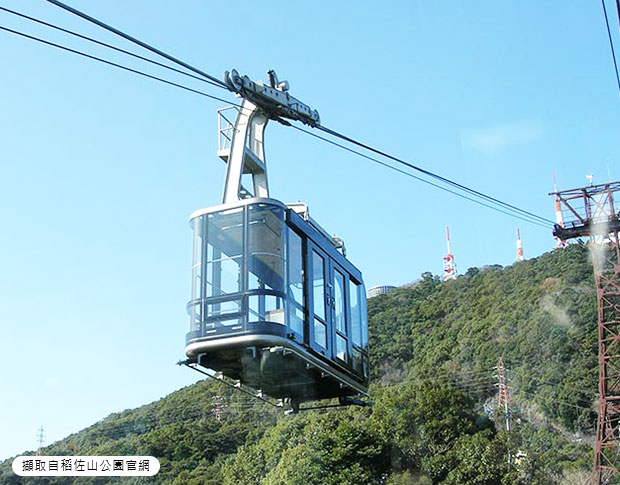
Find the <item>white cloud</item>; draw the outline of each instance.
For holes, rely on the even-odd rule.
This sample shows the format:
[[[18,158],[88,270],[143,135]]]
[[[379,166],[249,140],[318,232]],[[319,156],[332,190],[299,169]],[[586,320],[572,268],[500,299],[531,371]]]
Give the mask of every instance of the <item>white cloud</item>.
[[[496,155],[512,146],[528,143],[542,138],[544,131],[541,120],[524,120],[517,122],[493,126],[481,129],[469,130],[461,132],[461,144],[464,149],[471,149],[490,156]]]

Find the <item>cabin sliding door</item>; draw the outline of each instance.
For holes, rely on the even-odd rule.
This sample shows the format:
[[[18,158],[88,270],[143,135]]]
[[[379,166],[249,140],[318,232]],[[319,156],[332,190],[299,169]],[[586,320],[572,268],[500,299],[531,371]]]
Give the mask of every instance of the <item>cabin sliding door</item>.
[[[332,334],[333,338],[332,342],[335,359],[341,364],[347,367],[350,367],[350,346],[349,342],[350,334],[350,329],[347,293],[348,275],[342,268],[333,262],[330,269],[330,275],[332,287],[332,297],[330,298],[333,322],[332,323],[333,332]]]
[[[311,303],[308,309],[309,321],[309,345],[315,350],[328,358],[332,359],[331,328],[331,292],[330,263],[326,254],[310,241],[308,241],[307,250],[308,286],[309,299]]]

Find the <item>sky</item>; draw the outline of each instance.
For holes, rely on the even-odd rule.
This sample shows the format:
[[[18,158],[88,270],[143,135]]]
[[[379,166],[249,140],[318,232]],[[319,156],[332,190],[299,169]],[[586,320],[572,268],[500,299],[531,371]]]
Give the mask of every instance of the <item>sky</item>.
[[[192,211],[221,202],[226,167],[217,156],[217,112],[224,104],[0,31],[0,221],[0,388],[0,460],[37,447],[37,428],[44,426],[47,445],[114,413],[149,403],[200,379],[199,375],[173,364],[184,357],[184,339],[189,325],[184,306],[189,298],[191,235],[188,218]],[[601,5],[595,1],[538,2],[533,0],[479,1],[399,1],[234,2],[141,0],[125,1],[66,0],[72,5],[218,77],[232,68],[255,79],[265,79],[268,68],[290,82],[291,94],[320,112],[322,124],[451,179],[553,220],[553,171],[560,190],[583,186],[591,173],[596,184],[619,179],[620,102]],[[265,132],[270,195],[285,202],[307,201],[313,219],[345,241],[349,258],[363,273],[367,287],[383,284],[404,285],[427,271],[441,275],[445,228],[449,224],[457,272],[489,264],[513,265],[516,257],[515,232],[520,227],[526,259],[554,249],[550,230],[477,206],[272,121]],[[0,25],[40,36],[235,101],[231,93],[175,75],[0,12]],[[3,0],[0,5],[133,50],[131,45],[41,0]],[[612,1],[608,5],[616,50],[620,51],[617,19]]]

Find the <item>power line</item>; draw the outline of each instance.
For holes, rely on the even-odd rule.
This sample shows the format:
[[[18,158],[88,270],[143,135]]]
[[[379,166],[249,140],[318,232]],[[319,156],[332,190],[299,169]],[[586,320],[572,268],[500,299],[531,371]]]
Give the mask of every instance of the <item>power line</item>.
[[[392,160],[433,178],[491,202],[502,206],[508,209],[534,218],[544,223],[553,225],[552,221],[485,194],[427,170],[358,141],[324,126],[318,126],[319,129],[331,135]],[[105,23],[57,0],[46,0],[49,2],[100,27],[105,29],[182,66],[207,78],[213,81],[223,88],[228,89],[225,83],[203,71],[196,68],[160,50]]]
[[[185,68],[210,80],[214,83],[227,90],[229,89],[224,82],[219,79],[172,56],[146,43],[107,24],[76,9],[57,0],[46,0],[50,3],[84,19],[135,44],[136,44]]]
[[[4,7],[0,6],[0,10],[8,13],[48,27],[105,47],[127,55],[150,63],[200,81],[217,87],[222,87],[221,85],[208,80],[203,77],[197,76],[165,64],[118,47],[79,33],[24,14]]]
[[[620,94],[620,76],[618,72],[618,68],[612,38],[605,4],[605,0],[601,0],[608,35],[609,43],[611,50],[614,66],[614,70],[616,77],[618,89]],[[618,13],[620,17],[620,7],[617,2]]]
[[[395,171],[452,194],[480,205],[504,214],[548,229],[548,226],[541,223],[536,220],[529,219],[514,213],[511,213],[494,206],[485,203],[449,189],[425,179],[393,166],[374,157],[365,154],[359,151],[346,146],[322,136],[311,132],[295,125],[290,125],[295,129],[333,145],[346,151],[350,152]]]
[[[12,29],[0,25],[0,30],[2,30],[17,35],[69,52],[124,70],[182,89],[212,99],[229,104],[230,102],[222,98],[215,96],[206,93],[153,75],[95,56],[34,36]]]
[[[524,214],[539,220],[547,224],[554,225],[553,221],[524,210],[510,204],[458,183],[408,162],[402,159],[391,155],[381,150],[372,147],[335,131],[324,126],[317,126],[318,129],[360,147],[413,169],[433,178],[487,200],[519,213]]]
[[[554,398],[553,401],[555,403],[559,403],[559,404],[571,407],[592,411],[592,406],[588,407],[564,401],[558,400]],[[541,397],[540,395],[530,391],[519,390],[518,393],[523,393],[529,395],[533,397]]]
[[[325,127],[318,126],[324,132],[387,158],[472,195],[484,200],[485,202],[464,195],[398,168],[326,138],[295,126],[298,130],[386,167],[457,196],[512,217],[547,228],[546,224],[552,225],[554,222],[453,181],[358,141]],[[233,104],[223,99],[153,75],[64,46],[11,29],[0,27],[0,29],[73,53],[131,72],[213,99],[229,104]],[[187,64],[104,23],[55,0],[46,0],[56,5],[121,36],[200,74],[216,80],[218,87],[225,87],[225,84],[213,77]],[[170,67],[93,39],[12,11],[2,9],[29,19],[106,46],[149,62],[189,75]]]

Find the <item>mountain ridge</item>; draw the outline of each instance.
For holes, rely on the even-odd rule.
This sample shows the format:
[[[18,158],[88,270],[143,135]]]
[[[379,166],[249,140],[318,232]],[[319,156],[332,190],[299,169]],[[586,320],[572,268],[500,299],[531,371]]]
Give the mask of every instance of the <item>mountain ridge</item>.
[[[369,299],[372,398],[377,404],[371,409],[351,408],[337,411],[309,412],[290,417],[208,380],[180,389],[153,403],[111,415],[89,427],[43,449],[43,455],[151,455],[160,458],[161,470],[156,478],[125,479],[122,483],[267,483],[491,483],[570,483],[588,471],[592,453],[587,442],[596,419],[596,302],[587,246],[578,244],[502,268],[496,265],[470,269],[454,281],[443,282],[428,272],[415,284]],[[503,417],[497,412],[489,419],[482,406],[493,402],[495,394],[493,371],[499,357],[505,358],[514,403],[522,408],[509,441],[501,429]],[[20,478],[11,473],[11,458],[0,464],[0,484],[31,483],[109,483],[111,479],[81,478],[74,480]],[[520,452],[526,455],[517,466],[507,467],[507,461],[494,456]],[[487,460],[485,480],[471,469],[473,461]]]

